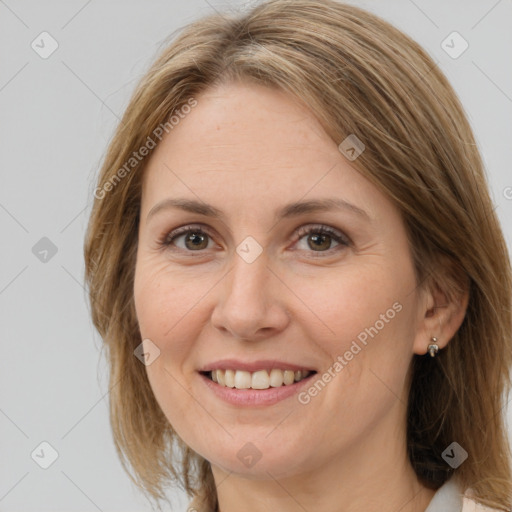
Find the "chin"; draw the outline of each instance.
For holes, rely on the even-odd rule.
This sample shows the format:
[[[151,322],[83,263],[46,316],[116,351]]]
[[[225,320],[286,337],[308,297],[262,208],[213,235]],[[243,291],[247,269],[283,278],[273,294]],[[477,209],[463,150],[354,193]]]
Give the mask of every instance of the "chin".
[[[262,438],[262,441],[236,443],[242,447],[233,451],[234,442],[224,447],[220,446],[220,451],[213,453],[207,453],[205,457],[211,464],[226,472],[238,474],[250,479],[267,480],[271,478],[286,478],[311,468],[312,454],[304,453],[304,443],[301,443],[301,447],[283,445],[283,442],[271,442]]]

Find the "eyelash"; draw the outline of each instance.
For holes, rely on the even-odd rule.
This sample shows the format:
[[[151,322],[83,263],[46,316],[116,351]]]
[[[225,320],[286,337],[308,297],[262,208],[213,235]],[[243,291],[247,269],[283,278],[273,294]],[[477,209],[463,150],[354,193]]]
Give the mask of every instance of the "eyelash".
[[[320,257],[324,254],[332,255],[333,251],[336,251],[343,247],[347,247],[351,245],[350,239],[341,233],[328,226],[319,224],[317,225],[303,226],[296,231],[296,242],[300,241],[305,236],[311,234],[328,235],[340,246],[323,251],[315,251],[311,250],[312,253],[318,253],[318,256],[312,257]],[[213,238],[206,228],[198,226],[188,225],[177,229],[168,233],[158,241],[159,246],[169,249],[175,240],[181,236],[191,233],[201,234]],[[205,250],[192,251],[179,248],[173,248],[172,251],[181,251],[191,253],[198,252],[197,257]]]

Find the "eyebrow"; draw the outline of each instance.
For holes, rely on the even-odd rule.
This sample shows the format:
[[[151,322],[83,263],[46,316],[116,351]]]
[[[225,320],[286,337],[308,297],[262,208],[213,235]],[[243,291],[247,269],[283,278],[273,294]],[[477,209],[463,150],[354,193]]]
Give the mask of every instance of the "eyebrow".
[[[371,221],[371,219],[367,212],[356,206],[340,198],[323,198],[314,200],[300,201],[291,203],[284,206],[277,211],[275,216],[275,220],[295,217],[303,214],[334,210],[344,210],[355,214],[366,220]],[[223,212],[214,206],[204,202],[191,199],[181,198],[168,198],[154,205],[146,217],[146,222],[158,212],[169,209],[179,209],[191,213],[222,219],[224,218]]]

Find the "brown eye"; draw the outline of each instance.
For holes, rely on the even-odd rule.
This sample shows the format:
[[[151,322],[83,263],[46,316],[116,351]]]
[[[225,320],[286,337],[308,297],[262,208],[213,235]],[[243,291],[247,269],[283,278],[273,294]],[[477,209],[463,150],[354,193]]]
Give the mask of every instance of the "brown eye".
[[[316,250],[329,250],[332,243],[331,235],[319,234],[312,234],[308,236],[308,245],[311,249]]]
[[[299,229],[297,234],[298,238],[297,243],[299,249],[308,252],[312,252],[320,255],[323,253],[331,253],[342,249],[350,245],[350,240],[340,232],[328,226],[318,225],[316,226],[310,226]],[[305,239],[305,243],[301,248],[300,245],[303,239]],[[333,248],[333,243],[335,244]]]
[[[208,248],[208,244],[211,238],[209,234],[202,229],[189,226],[177,229],[164,237],[160,244],[171,249],[177,249],[182,251],[195,252],[199,252]]]
[[[194,250],[198,250],[207,248],[208,244],[208,235],[204,233],[198,232],[193,232],[191,231],[185,235],[185,245],[187,249]]]

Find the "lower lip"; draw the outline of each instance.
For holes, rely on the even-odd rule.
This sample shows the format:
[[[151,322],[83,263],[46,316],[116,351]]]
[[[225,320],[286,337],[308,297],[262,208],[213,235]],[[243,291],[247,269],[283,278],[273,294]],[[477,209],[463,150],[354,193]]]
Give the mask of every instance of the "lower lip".
[[[261,405],[266,406],[274,404],[292,396],[298,392],[300,388],[308,384],[311,378],[317,374],[312,374],[304,379],[289,385],[285,385],[275,388],[271,387],[263,390],[245,389],[239,389],[222,386],[200,373],[199,375],[205,384],[221,399],[233,405],[240,406],[257,406]]]

